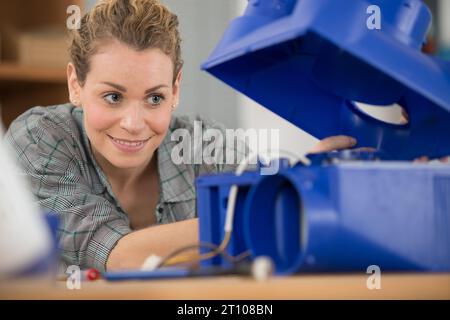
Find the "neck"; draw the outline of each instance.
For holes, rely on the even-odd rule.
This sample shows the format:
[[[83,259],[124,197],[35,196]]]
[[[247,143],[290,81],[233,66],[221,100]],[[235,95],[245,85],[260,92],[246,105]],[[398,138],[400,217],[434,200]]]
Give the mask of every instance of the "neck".
[[[157,170],[157,153],[155,152],[149,162],[143,166],[138,168],[118,168],[114,166],[108,161],[94,151],[94,155],[98,163],[103,171],[110,182],[115,188],[122,189],[126,189],[134,185],[139,184],[143,177],[148,177],[148,174]]]

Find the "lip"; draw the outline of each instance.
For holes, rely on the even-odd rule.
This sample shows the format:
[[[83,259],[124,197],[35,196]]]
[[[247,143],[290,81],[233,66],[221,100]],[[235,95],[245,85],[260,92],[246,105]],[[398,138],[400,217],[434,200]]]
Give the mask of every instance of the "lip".
[[[145,140],[132,140],[118,139],[113,137],[109,135],[106,135],[109,137],[113,144],[115,146],[121,151],[129,153],[134,153],[139,151],[144,148],[144,147],[151,138],[149,138]]]

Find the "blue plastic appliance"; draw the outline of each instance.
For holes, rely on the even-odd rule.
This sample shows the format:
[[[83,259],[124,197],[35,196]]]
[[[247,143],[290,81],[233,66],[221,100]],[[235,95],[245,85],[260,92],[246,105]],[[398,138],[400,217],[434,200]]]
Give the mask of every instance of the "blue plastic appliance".
[[[420,0],[250,0],[244,15],[233,21],[219,44],[203,66],[206,71],[317,138],[343,134],[357,137],[360,146],[377,148],[383,162],[352,150],[314,156],[312,166],[282,166],[275,176],[260,176],[256,170],[236,177],[233,173],[200,177],[197,181],[197,196],[201,241],[219,244],[222,239],[228,193],[232,185],[239,185],[232,238],[226,251],[233,256],[249,250],[253,257],[265,255],[272,257],[279,275],[297,272],[365,271],[369,265],[377,265],[384,270],[450,271],[450,167],[443,165],[418,165],[403,161],[426,155],[433,158],[450,154],[450,63],[424,54],[420,51],[431,19],[428,8]],[[397,103],[409,113],[409,123],[404,125],[389,124],[373,118],[358,108],[356,102],[385,106]],[[381,11],[381,29],[368,28],[374,4]],[[228,265],[222,257],[215,257],[202,265]]]

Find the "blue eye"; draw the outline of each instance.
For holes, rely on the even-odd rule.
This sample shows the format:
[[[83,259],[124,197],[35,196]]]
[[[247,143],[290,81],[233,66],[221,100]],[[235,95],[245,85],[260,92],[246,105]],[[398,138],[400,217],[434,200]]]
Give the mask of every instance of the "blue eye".
[[[120,101],[122,97],[121,94],[117,93],[110,93],[104,96],[104,100],[110,104],[118,104]]]
[[[161,104],[164,99],[164,97],[160,95],[152,95],[148,97],[147,100],[148,103],[154,106],[157,106]]]

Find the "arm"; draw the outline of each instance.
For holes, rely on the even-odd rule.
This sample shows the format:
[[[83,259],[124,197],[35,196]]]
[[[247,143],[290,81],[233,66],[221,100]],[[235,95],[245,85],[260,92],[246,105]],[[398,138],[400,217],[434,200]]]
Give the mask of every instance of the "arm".
[[[106,267],[108,271],[112,271],[122,269],[135,269],[139,268],[147,257],[152,254],[164,256],[179,248],[192,244],[198,244],[198,219],[192,219],[169,224],[155,226],[130,233],[119,240],[117,244],[111,252],[107,261]]]
[[[77,265],[83,268],[96,268],[102,272],[105,268],[107,259],[112,249],[121,238],[131,232],[127,216],[123,213],[104,197],[102,188],[92,180],[93,175],[88,166],[79,141],[74,138],[77,134],[77,130],[62,112],[52,113],[43,108],[38,109],[34,108],[21,116],[12,123],[5,137],[7,141],[16,154],[17,160],[28,179],[30,189],[42,210],[54,213],[59,217],[58,236],[58,242],[60,256],[59,269],[64,272],[68,265]]]

